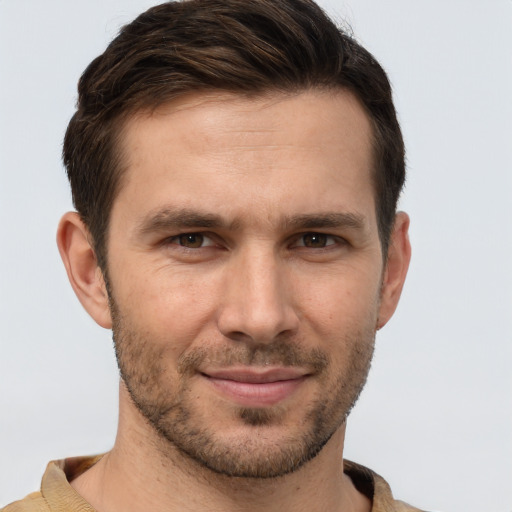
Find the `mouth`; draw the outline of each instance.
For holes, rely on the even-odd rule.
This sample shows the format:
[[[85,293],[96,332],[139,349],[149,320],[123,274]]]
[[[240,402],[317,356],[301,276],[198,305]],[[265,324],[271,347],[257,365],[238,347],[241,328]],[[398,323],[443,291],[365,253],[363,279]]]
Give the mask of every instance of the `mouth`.
[[[307,380],[310,374],[303,369],[287,367],[265,368],[254,368],[242,367],[240,368],[231,368],[206,370],[200,373],[216,391],[229,400],[243,407],[266,407],[278,404],[294,394],[299,387]]]

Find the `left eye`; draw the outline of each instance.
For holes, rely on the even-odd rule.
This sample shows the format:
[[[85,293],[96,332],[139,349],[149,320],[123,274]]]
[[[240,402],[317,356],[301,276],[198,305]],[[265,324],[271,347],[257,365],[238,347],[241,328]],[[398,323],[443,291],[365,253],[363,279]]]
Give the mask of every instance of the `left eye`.
[[[185,233],[174,237],[170,241],[170,242],[181,246],[186,248],[195,249],[207,246],[213,245],[213,241],[207,236],[200,233]]]
[[[323,248],[332,245],[336,243],[335,237],[322,233],[306,233],[300,237],[295,245],[297,246],[311,248]]]

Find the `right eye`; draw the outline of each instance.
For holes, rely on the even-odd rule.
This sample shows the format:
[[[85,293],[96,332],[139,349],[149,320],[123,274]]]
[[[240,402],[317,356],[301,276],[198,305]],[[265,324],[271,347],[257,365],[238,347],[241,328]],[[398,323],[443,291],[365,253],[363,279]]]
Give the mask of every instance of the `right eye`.
[[[183,233],[169,239],[169,243],[181,246],[185,248],[192,249],[198,249],[203,247],[215,245],[211,239],[211,238],[201,233]]]

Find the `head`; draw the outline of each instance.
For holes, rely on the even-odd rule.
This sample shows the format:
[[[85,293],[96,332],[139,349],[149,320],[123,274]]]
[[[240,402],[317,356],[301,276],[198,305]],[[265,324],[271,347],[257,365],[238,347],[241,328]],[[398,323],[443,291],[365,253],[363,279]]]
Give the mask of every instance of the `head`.
[[[189,0],[182,2],[168,2],[150,9],[124,28],[103,53],[90,64],[80,79],[77,111],[69,123],[64,142],[63,157],[71,186],[74,205],[90,233],[100,268],[106,271],[109,221],[113,203],[123,183],[124,160],[120,145],[124,122],[139,112],[150,111],[165,103],[192,92],[224,91],[252,97],[272,92],[293,93],[310,89],[347,90],[353,93],[365,110],[372,125],[373,167],[372,175],[379,232],[385,258],[398,200],[405,179],[404,146],[392,99],[390,84],[384,71],[372,55],[334,24],[314,2],[306,0]]]
[[[174,458],[184,456],[215,472],[237,477],[276,477],[294,471],[320,453],[333,438],[335,453],[339,453],[344,422],[364,384],[373,352],[375,332],[390,319],[400,295],[409,259],[406,216],[394,212],[404,177],[403,145],[385,73],[368,53],[335,27],[315,4],[306,0],[192,0],[156,6],[125,27],[104,53],[91,64],[80,80],[78,109],[69,126],[63,151],[78,214],[65,216],[58,233],[59,246],[73,286],[83,305],[99,324],[112,329],[123,383],[121,404],[148,435],[155,434],[161,449]]]

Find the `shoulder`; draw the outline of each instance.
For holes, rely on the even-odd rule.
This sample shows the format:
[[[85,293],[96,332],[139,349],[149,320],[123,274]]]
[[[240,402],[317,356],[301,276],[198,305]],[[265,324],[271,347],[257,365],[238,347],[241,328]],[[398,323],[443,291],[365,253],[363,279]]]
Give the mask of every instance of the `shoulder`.
[[[101,459],[102,455],[88,457],[76,457],[53,461],[48,464],[41,482],[41,491],[32,493],[27,496],[23,499],[12,503],[3,508],[0,508],[0,512],[43,512],[62,511],[69,512],[73,511],[82,512],[94,512],[94,510],[72,487],[69,482],[83,473]]]
[[[391,490],[387,482],[378,474],[368,468],[345,459],[344,462],[344,471],[351,479],[358,491],[369,498],[372,502],[372,507],[371,512],[422,512],[421,510],[394,498]]]
[[[423,510],[419,509],[399,500],[395,500],[394,503],[394,512],[424,512]]]
[[[12,503],[3,508],[0,509],[0,512],[50,512],[50,509],[47,504],[40,492],[35,492],[30,494],[23,499]]]

